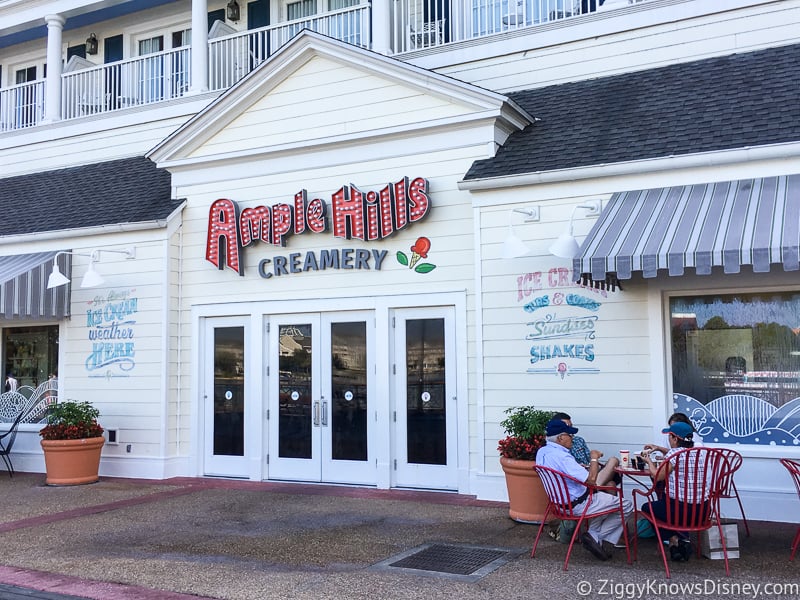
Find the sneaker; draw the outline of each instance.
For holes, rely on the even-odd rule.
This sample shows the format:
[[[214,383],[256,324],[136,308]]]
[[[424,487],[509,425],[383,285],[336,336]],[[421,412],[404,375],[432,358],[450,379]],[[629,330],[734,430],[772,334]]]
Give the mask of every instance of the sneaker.
[[[608,541],[602,541],[601,546],[606,555],[608,559],[613,559],[614,553],[615,545]]]
[[[675,562],[681,562],[684,560],[682,551],[678,544],[669,546],[671,560]]]
[[[602,547],[593,537],[589,532],[584,532],[581,536],[581,542],[583,546],[597,558],[602,561],[608,560],[609,556],[605,552]]]
[[[668,540],[670,556],[671,560],[676,562],[680,562],[684,561],[684,557],[683,552],[680,546],[680,538],[676,535],[674,535]]]
[[[693,547],[692,542],[688,539],[680,539],[678,546],[683,560],[688,562],[693,552]]]

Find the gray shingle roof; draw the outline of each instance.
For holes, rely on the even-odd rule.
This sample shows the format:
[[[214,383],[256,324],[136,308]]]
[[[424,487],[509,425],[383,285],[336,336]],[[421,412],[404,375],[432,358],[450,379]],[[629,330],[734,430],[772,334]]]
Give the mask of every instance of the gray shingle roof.
[[[509,96],[540,121],[512,135],[492,159],[476,161],[464,178],[469,180],[737,148],[800,140],[800,45],[789,45],[608,77],[517,92]]]
[[[171,175],[143,156],[117,160],[0,179],[0,207],[3,217],[0,221],[0,236],[27,234],[109,225],[137,223],[165,219],[182,202],[171,199]]]

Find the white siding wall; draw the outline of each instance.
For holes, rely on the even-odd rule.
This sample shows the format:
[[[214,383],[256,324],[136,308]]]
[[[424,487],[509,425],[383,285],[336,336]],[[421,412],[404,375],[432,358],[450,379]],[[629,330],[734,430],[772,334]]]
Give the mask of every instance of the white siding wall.
[[[190,109],[188,104],[174,107],[172,112],[178,114],[154,121],[143,121],[141,113],[133,112],[123,116],[108,116],[85,122],[71,121],[49,126],[38,127],[30,132],[25,132],[13,139],[0,137],[0,162],[5,177],[70,167],[142,155],[176,129],[207,103],[206,99],[195,103]],[[112,122],[118,125],[109,129]],[[19,143],[27,138],[29,143]]]
[[[136,246],[136,259],[128,260],[123,255],[103,253],[95,269],[106,279],[103,287],[80,289],[80,282],[87,263],[83,257],[74,257],[72,300],[72,318],[67,322],[63,340],[64,362],[59,367],[64,375],[63,388],[65,397],[93,402],[100,409],[102,417],[101,424],[107,427],[121,427],[119,447],[108,446],[106,454],[126,454],[126,444],[132,444],[131,453],[140,456],[160,457],[164,454],[161,442],[163,397],[162,365],[165,349],[162,342],[164,289],[162,283],[164,268],[162,243],[126,241],[119,237],[92,241],[92,246],[74,249],[78,252],[84,252],[96,247],[121,248],[131,245]],[[129,316],[130,324],[119,325],[120,330],[131,329],[134,336],[130,341],[134,343],[134,367],[125,373],[114,365],[102,369],[88,370],[87,359],[92,353],[94,342],[88,336],[87,311],[102,309],[107,317],[108,306],[125,299],[136,299],[137,311]],[[107,329],[108,320],[102,322]]]
[[[622,448],[639,449],[644,443],[664,440],[660,432],[672,410],[669,363],[670,344],[666,324],[665,304],[669,293],[691,294],[713,290],[737,291],[800,289],[795,275],[774,264],[770,274],[752,274],[697,276],[670,277],[663,273],[653,280],[634,279],[622,282],[624,290],[602,295],[576,287],[550,287],[547,283],[548,271],[555,266],[571,270],[571,261],[550,255],[548,249],[557,236],[565,231],[574,207],[589,199],[607,200],[611,192],[799,172],[800,160],[795,159],[640,174],[627,177],[609,177],[472,193],[474,202],[480,209],[482,249],[480,291],[483,307],[483,389],[477,392],[485,408],[478,418],[483,453],[483,472],[473,473],[473,486],[480,497],[505,498],[496,442],[504,436],[500,423],[507,407],[533,404],[538,408],[568,412],[590,446],[613,456]],[[559,339],[538,342],[524,339],[533,330],[529,323],[550,312],[557,317],[593,314],[589,311],[573,311],[560,305],[527,313],[522,307],[536,297],[547,295],[552,305],[557,294],[576,293],[601,302],[597,315],[593,366],[600,371],[596,374],[553,375],[529,374],[531,345],[558,343]],[[797,449],[738,446],[746,461],[736,479],[749,519],[792,521],[791,504],[796,501],[789,479],[781,475],[776,458],[797,455]],[[540,222],[526,223],[522,214],[513,213],[514,233],[532,249],[529,255],[515,259],[501,260],[502,243],[507,238],[510,210],[536,205],[540,210]],[[580,209],[575,212],[574,235],[581,243],[595,221]],[[541,272],[543,285],[540,292],[524,294],[535,285],[529,281],[520,298],[518,277]],[[737,506],[728,503],[724,509],[731,518],[739,517]],[[580,366],[581,361],[566,359],[568,367]],[[563,339],[562,343],[582,343],[576,339]]]
[[[425,306],[432,293],[466,294],[467,321],[457,323],[457,335],[469,352],[458,356],[460,373],[474,370],[474,228],[470,194],[457,189],[457,183],[475,160],[486,157],[487,143],[495,134],[492,123],[446,124],[447,119],[469,115],[475,108],[434,93],[422,94],[419,89],[374,73],[316,57],[234,119],[227,127],[191,152],[194,157],[205,157],[211,162],[174,171],[178,197],[190,199],[183,216],[182,247],[182,347],[199,343],[192,339],[192,308],[204,305],[203,314],[249,314],[251,302],[286,302],[289,311],[293,301],[311,299],[325,310],[346,310],[349,300],[380,299],[391,304],[393,296],[416,295],[413,306]],[[229,269],[219,270],[205,260],[209,206],[218,198],[234,199],[241,208],[292,202],[295,194],[305,188],[309,199],[320,198],[330,205],[332,193],[351,183],[363,191],[378,190],[406,176],[428,178],[432,209],[426,218],[383,240],[374,242],[336,239],[331,232],[290,236],[284,249],[260,242],[243,249],[245,275],[241,277]],[[381,270],[318,270],[263,279],[258,274],[259,260],[292,253],[344,248],[364,248],[388,251]],[[430,238],[432,245],[426,261],[437,266],[428,274],[417,273],[395,260],[398,250],[410,256],[410,248],[421,235]],[[474,377],[468,377],[469,390],[461,389],[459,407],[475,419]],[[458,432],[461,448],[475,447],[475,428]],[[336,134],[357,134],[377,129],[384,133],[336,143]],[[182,394],[195,417],[200,409],[186,385]],[[224,161],[255,148],[264,150],[264,155]],[[388,398],[389,384],[384,381],[378,393]],[[326,84],[322,89],[313,86],[322,77]],[[292,148],[308,144],[300,154]],[[197,379],[197,370],[188,374]]]
[[[60,324],[59,381],[61,399],[92,402],[100,411],[99,423],[106,428],[118,428],[119,445],[105,445],[100,475],[154,477],[163,476],[162,460],[166,452],[163,445],[165,404],[164,359],[166,350],[163,343],[165,294],[163,282],[166,265],[164,258],[164,243],[158,230],[60,241],[45,248],[40,244],[19,247],[19,253],[68,249],[85,255],[98,248],[119,250],[135,246],[136,259],[128,260],[121,254],[102,252],[95,270],[106,280],[102,286],[84,289],[79,286],[90,261],[86,256],[73,256],[71,317]],[[121,370],[114,362],[103,368],[93,368],[91,357],[95,341],[91,338],[87,312],[100,309],[103,316],[99,324],[108,331],[112,321],[117,321],[117,332],[131,331],[134,337],[112,339],[107,342],[133,342],[133,364],[131,370]],[[38,426],[26,426],[14,448],[20,457],[20,470],[43,471],[44,465],[38,442]],[[111,312],[109,307],[134,298],[137,311],[127,315]]]
[[[331,60],[315,58],[293,73],[289,79],[279,84],[253,106],[226,126],[225,130],[203,145],[202,149],[193,153],[195,157],[229,152],[229,146],[241,147],[243,141],[254,140],[254,148],[266,148],[301,142],[313,142],[334,136],[349,135],[391,128],[407,128],[418,124],[425,125],[440,119],[454,118],[464,113],[464,107],[447,98],[434,96],[420,89]],[[259,128],[260,135],[256,141],[252,138],[253,127]]]
[[[570,414],[591,447],[613,454],[623,445],[641,446],[650,438],[652,417],[646,285],[625,281],[625,291],[601,293],[571,285],[571,261],[550,255],[547,248],[566,228],[573,207],[587,198],[554,199],[535,203],[540,207],[541,219],[539,223],[524,223],[522,215],[514,214],[514,234],[526,241],[532,251],[528,256],[512,259],[501,259],[502,244],[508,233],[509,212],[514,207],[507,205],[484,209],[482,217],[482,277],[485,390],[485,470],[490,473],[500,473],[496,441],[505,436],[499,423],[505,418],[503,411],[510,406],[533,405],[540,409],[565,411]],[[587,367],[598,369],[599,373],[567,373],[563,380],[554,370],[551,374],[527,373],[530,367],[554,366],[553,359],[531,364],[531,346],[566,344],[593,344],[595,360],[563,359],[569,369]],[[548,314],[556,318],[588,315],[597,317],[594,338],[558,338],[536,342],[525,338],[534,331],[531,322],[542,319]],[[557,303],[559,295],[575,294],[601,303],[596,311],[579,310]],[[575,232],[580,240],[595,221],[576,215]],[[526,304],[546,296],[551,306],[529,312],[524,309]],[[558,269],[568,269],[567,281],[559,277]]]
[[[236,302],[287,301],[286,310],[292,311],[291,301],[313,299],[327,310],[347,310],[349,298],[358,303],[364,298],[383,298],[386,303],[399,294],[417,294],[416,306],[425,306],[431,294],[449,292],[467,293],[467,323],[474,323],[474,255],[472,215],[467,194],[456,189],[456,183],[470,163],[482,155],[483,146],[446,151],[425,152],[316,169],[296,171],[179,188],[179,195],[191,199],[185,213],[183,241],[183,348],[191,348],[191,310],[193,306],[207,304],[219,305],[218,309],[204,309],[222,315],[250,310],[223,305]],[[329,203],[332,192],[352,182],[363,191],[376,190],[406,175],[426,177],[430,181],[429,194],[433,206],[427,218],[382,241],[368,243],[335,239],[330,231],[322,234],[305,234],[289,238],[285,249],[259,243],[244,249],[244,278],[228,269],[220,271],[205,260],[208,210],[211,203],[221,197],[237,200],[241,208],[291,200],[300,189],[307,188],[310,198],[319,197]],[[363,248],[389,251],[380,271],[338,270],[311,271],[266,279],[259,277],[257,269],[259,260],[292,253],[336,248]],[[395,255],[400,250],[410,256],[410,248],[419,236],[426,236],[433,242],[427,260],[437,268],[428,274],[415,273],[397,262]],[[457,322],[459,339],[466,331],[469,354],[458,356],[460,372],[474,368],[474,329]],[[393,152],[390,144],[375,144],[366,148],[373,156],[382,157]],[[474,419],[473,393],[461,390],[460,406],[468,408]],[[184,397],[194,415],[199,409],[184,387]],[[388,381],[379,385],[379,394],[385,398],[391,393]],[[459,431],[459,439],[463,444],[466,431]],[[389,341],[382,339],[377,342],[385,345]]]

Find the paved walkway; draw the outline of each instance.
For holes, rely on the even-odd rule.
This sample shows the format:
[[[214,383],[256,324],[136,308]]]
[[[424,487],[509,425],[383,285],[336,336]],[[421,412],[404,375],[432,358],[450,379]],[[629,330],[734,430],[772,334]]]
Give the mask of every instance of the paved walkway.
[[[528,556],[537,527],[509,520],[506,505],[453,494],[208,479],[134,480],[106,478],[88,486],[52,487],[43,485],[44,475],[19,473],[12,479],[0,479],[0,599],[33,598],[51,600],[79,597],[102,600],[199,599],[262,600],[266,598],[421,598],[432,599],[475,598],[576,598],[584,592],[591,598],[742,597],[800,598],[796,564],[789,562],[789,547],[797,526],[781,523],[751,523],[752,538],[741,537],[741,558],[731,561],[731,578],[725,576],[723,561],[693,558],[690,562],[672,564],[673,578],[667,581],[654,540],[643,541],[638,562],[628,566],[623,553],[601,563],[578,546],[573,553],[568,573],[561,570],[566,546],[545,538],[534,560]],[[423,570],[385,566],[419,549],[427,549],[421,557],[434,556],[442,549],[465,550],[469,559],[495,552],[504,557],[471,577]]]

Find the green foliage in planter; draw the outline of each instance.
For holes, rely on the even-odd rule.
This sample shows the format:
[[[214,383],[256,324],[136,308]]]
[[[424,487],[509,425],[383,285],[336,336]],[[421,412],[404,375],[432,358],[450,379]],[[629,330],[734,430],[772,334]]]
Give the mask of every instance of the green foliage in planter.
[[[545,432],[547,422],[553,418],[554,412],[535,409],[533,406],[511,407],[505,411],[507,418],[500,422],[508,436],[504,439],[499,441],[498,450],[501,456],[511,459],[524,460],[535,460],[537,450],[546,444]]]
[[[48,408],[47,425],[38,432],[44,440],[61,440],[91,438],[101,436],[104,430],[97,422],[100,412],[88,402],[81,402],[68,401],[55,404]]]
[[[500,423],[509,436],[529,439],[537,435],[545,435],[546,425],[553,417],[555,411],[547,411],[535,409],[533,406],[525,406],[521,407],[510,407],[503,412],[509,416]]]

